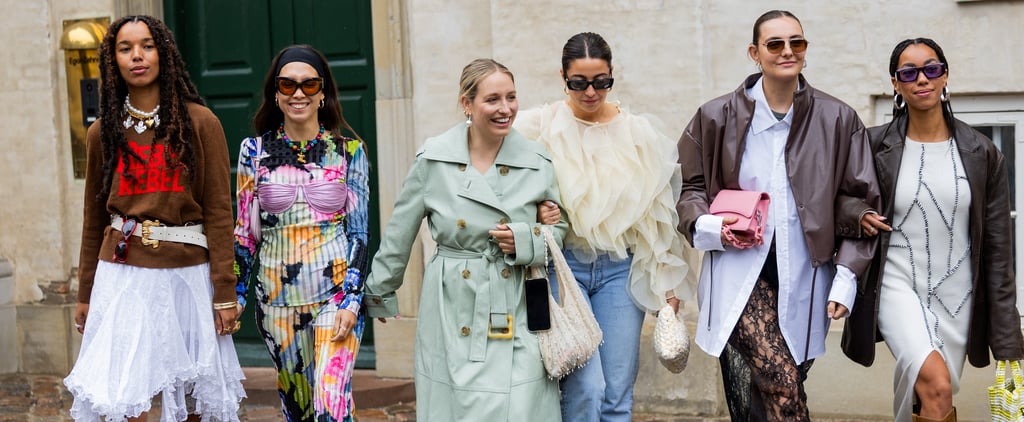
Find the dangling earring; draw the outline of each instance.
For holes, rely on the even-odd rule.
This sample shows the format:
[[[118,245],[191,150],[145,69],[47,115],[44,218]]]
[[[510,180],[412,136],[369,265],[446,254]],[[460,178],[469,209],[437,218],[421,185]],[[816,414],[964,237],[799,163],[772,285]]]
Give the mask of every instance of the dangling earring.
[[[808,66],[808,60],[805,58],[803,62],[803,68],[807,68]]]
[[[569,92],[567,87],[565,86],[563,86],[563,93],[564,91],[565,95],[569,95]]]
[[[319,104],[319,108],[321,108],[321,109],[325,107],[325,100],[323,99],[322,98]]]
[[[275,100],[274,98],[275,106],[279,107],[278,100],[278,99],[275,94]]]
[[[472,115],[467,112],[463,113],[465,114],[466,119],[465,123],[467,127],[470,127],[472,122],[471,116]]]
[[[950,94],[948,89],[948,85],[944,86],[941,94],[940,99],[943,102],[948,102],[950,99]]]
[[[901,110],[905,108],[906,104],[902,96],[897,93],[896,94],[894,90],[893,102],[894,100],[894,107]]]

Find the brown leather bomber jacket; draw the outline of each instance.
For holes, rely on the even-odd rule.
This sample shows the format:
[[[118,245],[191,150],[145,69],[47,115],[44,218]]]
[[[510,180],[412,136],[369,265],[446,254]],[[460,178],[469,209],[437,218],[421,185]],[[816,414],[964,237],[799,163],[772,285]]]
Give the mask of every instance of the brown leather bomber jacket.
[[[832,262],[846,266],[862,279],[876,250],[875,239],[858,239],[859,220],[837,226],[835,217],[837,198],[855,198],[874,207],[878,207],[879,191],[870,157],[870,151],[863,124],[853,109],[841,101],[810,86],[801,74],[800,87],[794,94],[793,119],[785,151],[787,172],[812,264],[817,266]],[[678,229],[692,245],[694,225],[698,217],[709,213],[709,204],[721,189],[739,189],[738,177],[748,129],[751,125],[755,103],[744,91],[756,83],[761,74],[749,75],[738,90],[707,102],[698,110],[678,142],[679,158],[683,176],[682,191],[677,207],[680,221]]]
[[[996,360],[1018,360],[1024,358],[1024,343],[1016,301],[1016,287],[1013,269],[1012,226],[1010,215],[1008,176],[1003,156],[990,140],[963,122],[955,120],[955,139],[971,190],[969,233],[970,238],[973,293],[967,348],[969,362],[977,368],[989,365],[989,347]],[[878,297],[889,241],[889,231],[879,234],[880,250],[871,265],[869,275],[859,284],[853,312],[846,322],[842,342],[844,353],[853,360],[868,367],[874,362],[875,342],[883,340],[877,330]],[[892,206],[904,147],[907,119],[903,115],[890,124],[867,129],[883,200],[881,214],[891,220],[893,212]],[[843,198],[850,205],[841,207],[842,214],[836,218],[852,223],[861,217],[852,213],[859,207],[854,198]]]

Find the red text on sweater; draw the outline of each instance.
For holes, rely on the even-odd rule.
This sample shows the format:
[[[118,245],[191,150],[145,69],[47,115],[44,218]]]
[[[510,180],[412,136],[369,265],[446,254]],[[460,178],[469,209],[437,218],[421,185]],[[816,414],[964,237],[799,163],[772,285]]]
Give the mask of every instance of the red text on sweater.
[[[165,153],[165,145],[159,144],[148,146],[141,146],[133,141],[128,141],[129,146],[142,160],[129,159],[130,163],[126,170],[123,158],[120,160],[117,171],[120,176],[120,180],[118,192],[119,196],[126,196],[162,192],[184,192],[184,187],[180,182],[182,167],[167,163],[169,159],[176,163],[176,156],[173,152],[169,154]]]

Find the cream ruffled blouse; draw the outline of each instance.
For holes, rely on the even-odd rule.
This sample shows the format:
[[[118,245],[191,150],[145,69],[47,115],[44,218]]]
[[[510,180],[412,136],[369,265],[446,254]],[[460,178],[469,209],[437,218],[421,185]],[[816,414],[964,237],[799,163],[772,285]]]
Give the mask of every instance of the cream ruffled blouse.
[[[572,228],[565,238],[565,244],[582,262],[592,262],[599,253],[606,253],[614,260],[624,260],[629,252],[633,253],[629,284],[629,296],[643,309],[653,313],[665,305],[665,292],[672,290],[679,299],[687,300],[693,297],[697,281],[688,262],[696,267],[699,257],[696,251],[684,246],[676,227],[679,222],[675,206],[680,193],[681,177],[676,143],[657,131],[646,118],[623,111],[607,123],[593,123],[577,119],[568,105],[563,101],[520,112],[513,125],[526,137],[542,142],[551,154],[561,193],[561,206],[567,214]]]

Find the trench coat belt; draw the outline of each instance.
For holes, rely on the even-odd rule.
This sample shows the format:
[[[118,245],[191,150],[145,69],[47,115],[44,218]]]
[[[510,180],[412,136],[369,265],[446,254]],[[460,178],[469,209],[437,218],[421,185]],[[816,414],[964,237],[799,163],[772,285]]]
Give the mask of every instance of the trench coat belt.
[[[469,357],[470,361],[479,362],[485,361],[488,336],[489,331],[492,326],[501,328],[503,323],[510,331],[513,326],[508,326],[508,317],[512,312],[507,297],[506,291],[510,283],[503,283],[498,270],[498,266],[493,264],[502,260],[503,254],[497,246],[492,244],[487,251],[481,252],[468,251],[439,245],[436,254],[445,258],[468,259],[482,259],[487,261],[491,273],[486,281],[486,287],[476,292],[474,306],[472,326],[470,331],[471,343]],[[444,280],[443,274],[439,274],[439,279]]]

